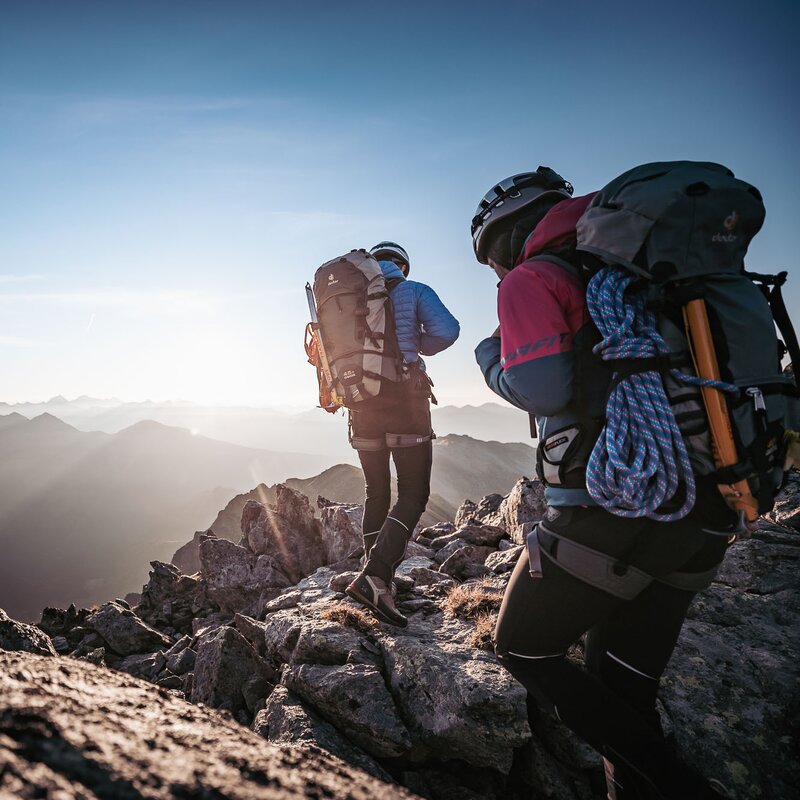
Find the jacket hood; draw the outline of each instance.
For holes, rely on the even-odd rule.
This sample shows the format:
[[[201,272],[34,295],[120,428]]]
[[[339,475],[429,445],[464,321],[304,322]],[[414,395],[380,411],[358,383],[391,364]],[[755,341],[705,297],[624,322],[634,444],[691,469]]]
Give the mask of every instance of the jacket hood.
[[[393,261],[383,260],[379,262],[385,279],[395,279],[399,278],[405,280],[405,276],[402,271]]]
[[[576,238],[576,225],[597,192],[582,196],[563,200],[551,208],[536,227],[523,248],[522,253],[517,261],[517,265],[545,251],[565,245]]]

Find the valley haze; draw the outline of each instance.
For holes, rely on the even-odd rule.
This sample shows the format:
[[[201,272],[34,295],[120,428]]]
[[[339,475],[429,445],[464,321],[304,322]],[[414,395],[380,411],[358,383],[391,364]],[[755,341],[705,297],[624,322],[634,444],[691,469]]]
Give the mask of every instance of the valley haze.
[[[282,481],[309,495],[312,505],[320,494],[333,501],[363,503],[363,480],[355,452],[348,446],[346,419],[314,409],[292,413],[275,408],[213,407],[184,402],[136,403],[80,397],[73,400],[56,397],[44,403],[0,404],[0,544],[5,554],[0,566],[0,606],[21,619],[35,619],[44,606],[88,605],[141,589],[152,559],[167,561],[198,532],[216,526],[218,535],[235,539],[242,502],[235,499],[261,487],[262,492]],[[452,518],[461,502],[494,492],[507,493],[520,476],[533,474],[535,452],[522,413],[496,404],[434,409],[435,449],[431,499],[423,522],[428,524]]]

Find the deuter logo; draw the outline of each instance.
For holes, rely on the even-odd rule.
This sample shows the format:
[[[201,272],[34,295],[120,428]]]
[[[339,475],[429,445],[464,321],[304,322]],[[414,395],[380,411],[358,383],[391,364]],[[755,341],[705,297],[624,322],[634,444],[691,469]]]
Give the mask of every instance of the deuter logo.
[[[328,277],[328,286],[339,283],[338,282],[333,273],[330,273]]]
[[[735,210],[723,220],[723,227],[727,233],[717,233],[712,238],[712,242],[719,243],[731,243],[736,241],[738,237],[733,232],[740,220],[740,215]]]
[[[731,232],[738,224],[740,218],[738,213],[736,211],[732,211],[730,215],[723,221],[723,226],[727,231]]]

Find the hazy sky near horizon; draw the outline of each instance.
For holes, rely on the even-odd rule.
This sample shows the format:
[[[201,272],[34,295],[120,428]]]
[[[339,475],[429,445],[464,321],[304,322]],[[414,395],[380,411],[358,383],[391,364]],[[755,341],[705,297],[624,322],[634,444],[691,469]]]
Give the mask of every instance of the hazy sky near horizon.
[[[301,341],[308,314],[303,287],[320,263],[346,250],[393,238],[412,255],[412,277],[432,285],[463,324],[460,341],[428,364],[441,402],[462,404],[493,399],[474,363],[473,346],[496,327],[495,277],[473,258],[468,225],[478,200],[494,182],[516,172],[550,164],[574,183],[577,195],[592,191],[635,163],[683,158],[720,161],[763,190],[768,220],[750,249],[749,268],[760,271],[790,270],[789,308],[800,326],[800,273],[795,240],[800,193],[797,29],[800,3],[723,1],[496,2],[303,2],[169,0],[132,2],[5,0],[0,6],[0,401],[42,400],[54,395],[310,406],[316,401],[313,371],[306,363]]]

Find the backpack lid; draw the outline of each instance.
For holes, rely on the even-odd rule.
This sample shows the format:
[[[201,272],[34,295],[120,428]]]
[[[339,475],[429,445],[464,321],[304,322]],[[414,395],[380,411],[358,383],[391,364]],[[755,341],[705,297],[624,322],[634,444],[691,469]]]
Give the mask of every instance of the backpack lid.
[[[763,224],[765,211],[761,195],[755,187],[736,178],[731,170],[712,162],[675,161],[644,164],[627,171],[606,185],[595,197],[577,224],[577,250],[594,255],[606,264],[620,266],[657,282],[721,273],[740,273],[744,268],[744,257],[750,242]]]

